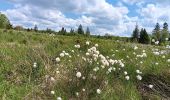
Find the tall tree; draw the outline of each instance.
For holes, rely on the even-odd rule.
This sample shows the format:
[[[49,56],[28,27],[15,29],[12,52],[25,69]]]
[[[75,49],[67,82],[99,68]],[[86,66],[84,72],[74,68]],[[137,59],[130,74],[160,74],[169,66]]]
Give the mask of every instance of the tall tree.
[[[71,35],[75,35],[74,29],[71,28],[70,33]]]
[[[86,35],[89,36],[90,36],[90,30],[88,26],[86,30]]]
[[[83,35],[84,33],[84,31],[82,25],[80,24],[77,31],[79,35],[80,34]]]
[[[146,30],[142,28],[140,32],[140,36],[139,43],[145,44],[149,44],[150,42],[150,38]]]
[[[37,32],[38,30],[38,26],[36,24],[34,27],[34,31]]]
[[[162,35],[162,39],[161,37],[162,42],[165,42],[167,37],[168,39],[169,37],[168,24],[166,22],[163,24]]]
[[[139,33],[138,25],[136,24],[135,28],[132,35],[132,39],[136,41],[137,43],[139,40],[139,36],[140,38]]]
[[[161,34],[159,22],[158,24],[157,22],[153,31],[153,36],[154,36],[156,40],[161,41]]]
[[[9,19],[7,18],[5,14],[1,14],[0,12],[0,28],[5,28],[9,29],[13,27],[12,26],[10,23]]]

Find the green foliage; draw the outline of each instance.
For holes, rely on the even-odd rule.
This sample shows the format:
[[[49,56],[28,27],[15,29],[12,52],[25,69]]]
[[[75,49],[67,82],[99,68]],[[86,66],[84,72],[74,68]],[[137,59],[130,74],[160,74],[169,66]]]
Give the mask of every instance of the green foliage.
[[[39,34],[38,32],[30,31],[28,32],[24,31],[8,30],[4,32],[0,30],[0,89],[0,99],[9,100],[18,100],[22,99],[31,100],[54,100],[60,96],[64,100],[72,99],[75,100],[129,100],[133,99],[136,100],[142,100],[144,95],[146,100],[148,100],[151,98],[155,98],[152,100],[160,99],[164,99],[162,96],[154,92],[142,91],[146,88],[141,88],[142,90],[140,92],[140,84],[143,84],[143,81],[136,81],[136,69],[141,69],[143,78],[149,74],[169,76],[170,64],[166,61],[169,57],[170,59],[169,50],[164,47],[131,43],[127,43],[126,41],[128,38],[117,37],[111,36],[111,39],[105,39],[107,38],[102,36],[98,36],[85,37],[81,35],[77,36],[69,36],[57,35],[51,36],[51,34]],[[92,69],[98,66],[100,70],[101,68],[100,63],[85,63],[82,57],[87,57],[85,54],[88,48],[95,45],[96,43],[100,45],[96,49],[101,51],[99,52],[102,54],[109,57],[108,59],[122,59],[123,63],[125,63],[125,67],[121,70],[118,70],[118,65],[109,66],[102,70],[96,73]],[[55,59],[63,51],[67,52],[73,57],[65,57],[61,58],[61,62],[57,63]],[[154,49],[160,51],[166,51],[165,58],[162,58],[163,55],[154,56],[152,50]],[[83,76],[87,78],[83,81],[79,81],[82,79],[77,79],[76,74],[77,71],[81,71]],[[108,75],[106,73],[109,67],[116,67],[116,72],[113,72]],[[137,58],[136,55],[144,53],[143,52],[144,49],[147,55],[147,58]],[[122,70],[126,70],[131,79],[128,81],[124,79],[125,76]],[[147,32],[144,29],[141,35],[142,40],[147,40],[146,36]],[[81,47],[79,50],[73,46],[78,43]],[[96,88],[100,88],[102,92],[99,94],[96,93]],[[91,79],[91,74],[96,75],[96,80]],[[37,63],[37,67],[35,69],[33,66],[34,61]],[[86,41],[90,41],[90,45],[85,45]],[[138,50],[134,50],[134,46],[138,46]],[[52,90],[56,92],[54,95],[50,93]],[[79,96],[75,96],[75,92],[79,92]],[[56,81],[50,81],[52,76]],[[85,88],[86,90],[84,93],[81,88]],[[154,65],[157,61],[160,65]],[[144,84],[147,88],[148,83]],[[74,29],[70,32],[74,33]],[[70,52],[74,50],[75,53]],[[169,81],[170,78],[165,79]],[[58,70],[61,73],[57,73]],[[144,92],[145,94],[141,94]],[[135,56],[134,51],[136,54]]]
[[[84,31],[82,25],[80,24],[77,31],[79,33],[77,34],[84,35]]]
[[[168,24],[166,22],[163,24],[163,28],[161,34],[162,34],[161,38],[161,42],[165,43],[166,40],[167,42],[166,38],[170,38],[169,37]]]
[[[150,38],[145,29],[142,28],[140,32],[140,36],[139,43],[148,44],[150,43]]]
[[[87,27],[86,32],[86,36],[90,36],[90,31],[89,27]]]
[[[132,35],[132,41],[138,42],[139,40],[139,34],[140,36],[138,25],[136,25]]]
[[[0,12],[0,28],[11,29],[12,27],[12,25],[11,25],[9,20],[8,19],[5,14],[1,14]]]
[[[161,41],[161,32],[159,23],[156,23],[155,27],[152,34],[154,35],[152,36],[155,36],[157,41]]]

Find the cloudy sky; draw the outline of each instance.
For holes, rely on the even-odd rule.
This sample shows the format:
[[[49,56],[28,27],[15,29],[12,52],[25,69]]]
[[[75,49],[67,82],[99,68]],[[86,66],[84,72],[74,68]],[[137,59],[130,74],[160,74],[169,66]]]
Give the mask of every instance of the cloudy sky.
[[[156,22],[158,22],[162,25],[165,21],[170,24],[170,0],[0,0],[0,12],[6,14],[10,20],[13,25],[22,25],[25,27],[33,27],[35,24],[38,25],[39,29],[46,29],[47,27],[56,30],[56,31],[61,29],[61,27],[65,27],[68,31],[72,28],[76,29],[80,23],[86,28],[88,26],[93,34],[98,34],[102,35],[106,33],[109,33],[113,35],[124,36],[130,36],[134,28],[136,23],[138,23],[139,27],[143,27],[147,29],[148,33],[152,31],[154,27]]]

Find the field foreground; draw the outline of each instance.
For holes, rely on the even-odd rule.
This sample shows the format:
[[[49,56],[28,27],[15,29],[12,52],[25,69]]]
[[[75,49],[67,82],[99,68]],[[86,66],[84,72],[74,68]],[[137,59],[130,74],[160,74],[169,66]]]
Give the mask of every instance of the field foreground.
[[[71,100],[150,100],[170,99],[170,48],[156,46],[127,43],[117,40],[109,40],[76,36],[64,36],[44,34],[10,31],[6,32],[0,31],[0,94],[1,100]]]

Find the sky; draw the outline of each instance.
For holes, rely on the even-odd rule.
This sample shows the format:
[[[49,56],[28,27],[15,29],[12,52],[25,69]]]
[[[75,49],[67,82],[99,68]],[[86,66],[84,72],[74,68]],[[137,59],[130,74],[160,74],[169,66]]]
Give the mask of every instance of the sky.
[[[50,28],[57,31],[64,27],[69,31],[71,28],[76,29],[81,23],[85,30],[88,26],[92,34],[101,35],[108,33],[112,35],[119,36],[131,36],[132,32],[135,27],[136,23],[138,24],[139,28],[144,28],[150,33],[151,33],[156,23],[159,22],[162,28],[163,23],[166,22],[170,25],[170,0],[0,0],[0,12],[6,15],[14,26],[21,25],[27,28],[35,27],[33,25],[37,25],[39,29],[43,29]]]

